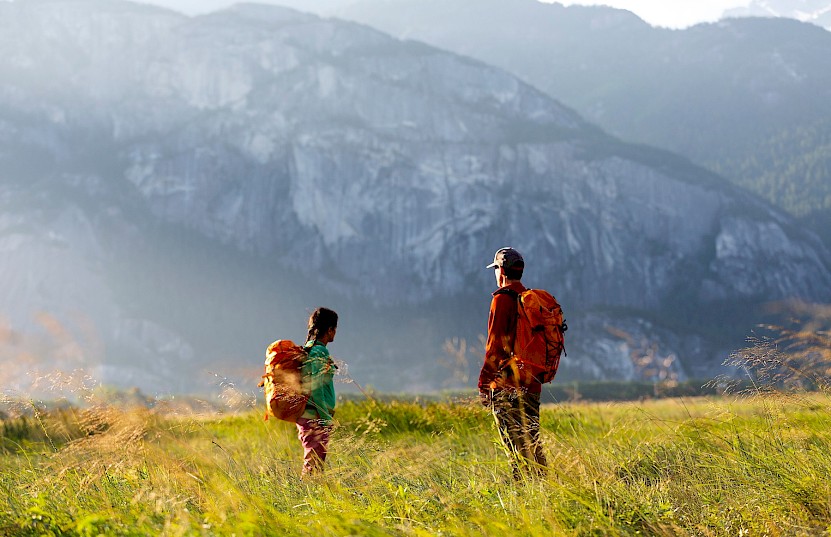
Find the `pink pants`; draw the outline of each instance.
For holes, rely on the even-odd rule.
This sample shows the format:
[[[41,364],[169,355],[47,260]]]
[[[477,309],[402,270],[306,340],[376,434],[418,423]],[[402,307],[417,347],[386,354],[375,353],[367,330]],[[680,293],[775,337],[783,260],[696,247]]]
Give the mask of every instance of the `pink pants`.
[[[327,447],[330,436],[331,427],[320,425],[319,420],[304,418],[299,418],[296,423],[298,431],[298,436],[304,448],[304,457],[303,474],[305,475],[322,471],[327,452]]]

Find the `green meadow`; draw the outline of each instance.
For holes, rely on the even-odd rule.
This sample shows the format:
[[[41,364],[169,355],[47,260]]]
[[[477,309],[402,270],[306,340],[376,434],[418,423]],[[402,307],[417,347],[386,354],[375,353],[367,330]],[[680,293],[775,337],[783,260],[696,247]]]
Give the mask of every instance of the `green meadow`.
[[[550,464],[548,476],[515,483],[489,413],[474,400],[430,402],[365,400],[340,403],[325,475],[300,480],[301,450],[293,425],[263,418],[262,409],[251,402],[240,412],[218,412],[160,404],[151,410],[140,406],[96,404],[48,410],[32,405],[31,413],[3,420],[0,442],[0,535],[289,535],[321,537],[331,535],[523,535],[536,536],[569,535],[825,535],[831,527],[831,405],[827,395],[821,392],[668,399],[621,403],[561,403],[542,408],[543,436]]]
[[[676,396],[625,402],[570,401],[544,405],[541,414],[542,435],[550,467],[546,475],[515,482],[491,414],[472,396],[436,400],[392,398],[369,394],[339,403],[325,474],[311,478],[300,478],[302,451],[293,423],[263,419],[264,403],[224,382],[212,400],[152,400],[137,393],[88,388],[86,376],[57,374],[52,389],[71,393],[76,403],[41,403],[30,397],[0,399],[0,535],[45,536],[150,535],[177,536],[526,536],[802,536],[831,535],[831,309],[810,307],[804,312],[814,320],[777,331],[777,339],[753,338],[747,347],[734,353],[726,365],[747,373],[741,388],[728,386],[726,379],[713,381],[702,394],[717,386],[722,395],[688,396],[670,381],[649,391]],[[556,394],[557,380],[547,392]]]

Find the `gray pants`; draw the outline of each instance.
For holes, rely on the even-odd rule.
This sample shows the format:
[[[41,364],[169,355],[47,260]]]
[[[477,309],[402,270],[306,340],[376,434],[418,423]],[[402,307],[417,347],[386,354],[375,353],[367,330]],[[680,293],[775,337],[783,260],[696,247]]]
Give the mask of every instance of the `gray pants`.
[[[540,439],[540,394],[520,392],[506,390],[494,393],[492,400],[492,409],[502,442],[512,460],[514,478],[519,480],[525,471],[540,476],[544,475],[547,462],[544,455]]]

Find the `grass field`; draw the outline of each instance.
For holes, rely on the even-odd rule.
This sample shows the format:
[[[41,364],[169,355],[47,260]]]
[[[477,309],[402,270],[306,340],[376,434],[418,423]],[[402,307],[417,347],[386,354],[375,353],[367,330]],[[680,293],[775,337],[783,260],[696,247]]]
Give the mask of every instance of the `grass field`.
[[[439,402],[347,402],[340,404],[325,475],[300,481],[301,449],[292,425],[272,420],[264,422],[259,407],[235,413],[202,413],[172,409],[119,408],[105,405],[37,412],[4,421],[0,449],[0,535],[426,535],[825,535],[831,527],[831,409],[825,394],[657,400],[639,403],[574,403],[545,406],[542,415],[543,435],[551,468],[547,477],[514,484],[509,464],[498,443],[491,415],[473,401]]]

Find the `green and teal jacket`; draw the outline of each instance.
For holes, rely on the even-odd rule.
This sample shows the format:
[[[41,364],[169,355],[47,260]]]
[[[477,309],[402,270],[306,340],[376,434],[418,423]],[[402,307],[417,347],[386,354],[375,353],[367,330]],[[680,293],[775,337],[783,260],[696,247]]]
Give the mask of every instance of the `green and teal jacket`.
[[[301,417],[312,419],[320,419],[323,424],[330,426],[333,422],[333,416],[336,403],[336,397],[334,387],[334,374],[338,368],[332,359],[326,346],[319,342],[310,340],[304,346],[308,353],[308,357],[301,368],[301,372],[304,389],[310,396],[304,412]]]

